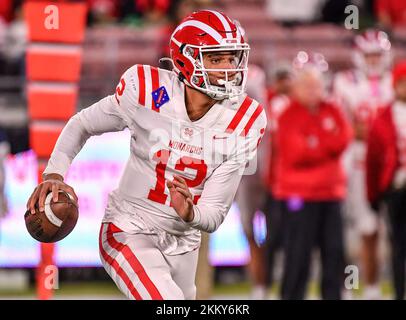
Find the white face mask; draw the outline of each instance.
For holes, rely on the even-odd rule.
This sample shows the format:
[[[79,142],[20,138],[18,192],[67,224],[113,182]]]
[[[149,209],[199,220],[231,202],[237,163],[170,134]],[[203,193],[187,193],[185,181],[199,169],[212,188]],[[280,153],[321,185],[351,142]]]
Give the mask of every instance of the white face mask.
[[[236,67],[228,69],[220,69],[206,68],[199,62],[203,60],[203,54],[212,52],[227,51],[227,49],[220,48],[210,49],[204,49],[200,50],[200,61],[197,61],[197,68],[195,67],[196,77],[200,72],[200,77],[203,77],[204,83],[200,90],[214,99],[219,100],[236,97],[244,93],[246,88],[246,84],[248,69],[248,62],[249,46],[243,49],[240,49],[236,55]],[[225,79],[218,79],[216,84],[210,83],[208,72],[223,72],[225,75]],[[229,80],[229,73],[236,73],[236,74],[233,80]]]
[[[381,54],[380,61],[381,62],[376,65],[372,66],[368,64],[366,58],[365,59],[365,54],[359,51],[355,51],[353,55],[353,60],[355,67],[364,73],[365,75],[370,76],[380,76],[390,68],[391,62],[392,61],[391,56],[389,52],[384,52]]]
[[[250,48],[248,44],[244,43],[227,43],[220,45],[206,46],[202,47],[198,46],[186,45],[183,49],[186,56],[194,66],[194,71],[190,78],[191,79],[190,84],[185,78],[185,83],[191,87],[204,93],[214,99],[217,100],[229,99],[237,97],[245,92],[248,69],[248,60]],[[225,51],[229,51],[233,52],[237,51],[236,58],[236,68],[226,69],[209,69],[204,66],[202,62],[204,53],[224,52]],[[223,72],[225,75],[225,79],[219,79],[216,84],[210,83],[208,72]],[[197,49],[199,53],[196,59],[190,54],[187,53]],[[236,73],[234,80],[228,80],[228,72]],[[179,73],[179,71],[175,67],[175,72]]]

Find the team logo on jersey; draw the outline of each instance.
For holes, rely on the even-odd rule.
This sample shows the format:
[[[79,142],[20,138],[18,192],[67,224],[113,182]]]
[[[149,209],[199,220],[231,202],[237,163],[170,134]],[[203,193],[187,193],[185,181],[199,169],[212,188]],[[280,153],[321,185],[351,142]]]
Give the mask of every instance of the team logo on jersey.
[[[166,103],[170,100],[167,92],[165,87],[163,85],[156,90],[152,92],[152,97],[155,103],[156,108],[160,108],[162,105]]]
[[[181,130],[181,137],[186,140],[190,140],[192,137],[194,133],[194,130],[192,128],[188,127],[183,127]]]
[[[327,118],[324,118],[322,123],[323,127],[326,131],[330,131],[334,129],[335,127],[335,123],[334,119],[330,117],[325,117]]]

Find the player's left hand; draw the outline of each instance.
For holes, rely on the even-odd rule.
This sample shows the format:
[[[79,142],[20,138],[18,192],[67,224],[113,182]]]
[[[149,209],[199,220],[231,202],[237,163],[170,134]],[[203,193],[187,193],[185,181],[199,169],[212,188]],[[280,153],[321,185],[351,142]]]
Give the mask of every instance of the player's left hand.
[[[193,196],[190,191],[184,178],[179,176],[175,175],[172,181],[167,180],[167,185],[169,189],[171,198],[171,202],[173,207],[177,213],[185,222],[189,222],[193,220],[194,216],[193,207]]]

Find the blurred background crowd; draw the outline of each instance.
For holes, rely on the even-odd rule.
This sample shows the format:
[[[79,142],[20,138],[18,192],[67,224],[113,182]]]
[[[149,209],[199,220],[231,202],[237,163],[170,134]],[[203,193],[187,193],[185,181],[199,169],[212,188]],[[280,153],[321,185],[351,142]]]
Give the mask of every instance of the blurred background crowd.
[[[406,68],[399,63],[406,57],[406,2],[402,0],[172,0],[87,0],[88,14],[80,83],[79,110],[111,93],[123,71],[134,64],[147,64],[169,68],[160,58],[168,56],[168,40],[172,31],[184,16],[195,10],[205,8],[216,9],[241,22],[251,47],[247,93],[266,106],[269,126],[258,155],[258,170],[256,175],[243,177],[236,199],[243,228],[250,250],[250,261],[244,270],[245,280],[250,283],[249,298],[266,299],[272,287],[277,287],[272,296],[285,299],[303,299],[307,297],[309,280],[320,280],[319,297],[327,299],[353,298],[378,299],[385,297],[382,282],[390,282],[390,298],[404,299],[406,243],[406,174],[406,151],[405,82]],[[28,150],[28,120],[26,112],[25,73],[26,28],[22,17],[22,0],[0,0],[0,142],[5,146],[0,151],[0,163],[8,152],[12,155]],[[208,235],[204,235],[197,278],[198,298],[210,298],[218,278],[207,260]],[[363,293],[354,296],[346,272],[346,266],[357,266]],[[260,238],[253,222],[260,216],[266,221],[266,236]],[[346,10],[356,7],[355,29],[344,28],[351,11]],[[6,212],[6,199],[0,198],[0,215]],[[395,133],[391,140],[385,131],[391,124]],[[392,121],[385,124],[387,108],[392,112]],[[388,178],[381,178],[388,167],[392,168]],[[0,170],[0,192],[4,181]],[[393,150],[396,160],[387,157]]]

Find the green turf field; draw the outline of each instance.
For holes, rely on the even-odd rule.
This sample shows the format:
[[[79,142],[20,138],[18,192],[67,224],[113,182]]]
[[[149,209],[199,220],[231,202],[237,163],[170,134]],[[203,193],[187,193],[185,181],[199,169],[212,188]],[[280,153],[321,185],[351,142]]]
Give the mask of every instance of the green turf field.
[[[119,291],[113,282],[78,282],[74,283],[61,283],[59,289],[55,290],[55,299],[84,299],[88,298],[93,299],[123,299],[125,298]],[[223,285],[215,285],[213,289],[213,299],[249,299],[250,285],[248,282],[239,282],[239,283]],[[15,299],[35,299],[35,287],[31,287],[25,290],[0,290],[0,299],[6,299],[10,298]],[[311,282],[309,287],[308,296],[309,299],[318,299],[319,295],[318,284],[315,282]],[[392,294],[391,284],[388,282],[382,282],[381,287],[384,299],[390,299]],[[268,295],[269,299],[277,299],[279,288],[277,284],[270,289]],[[360,299],[362,296],[362,286],[357,290],[352,290],[352,295],[354,299]]]

